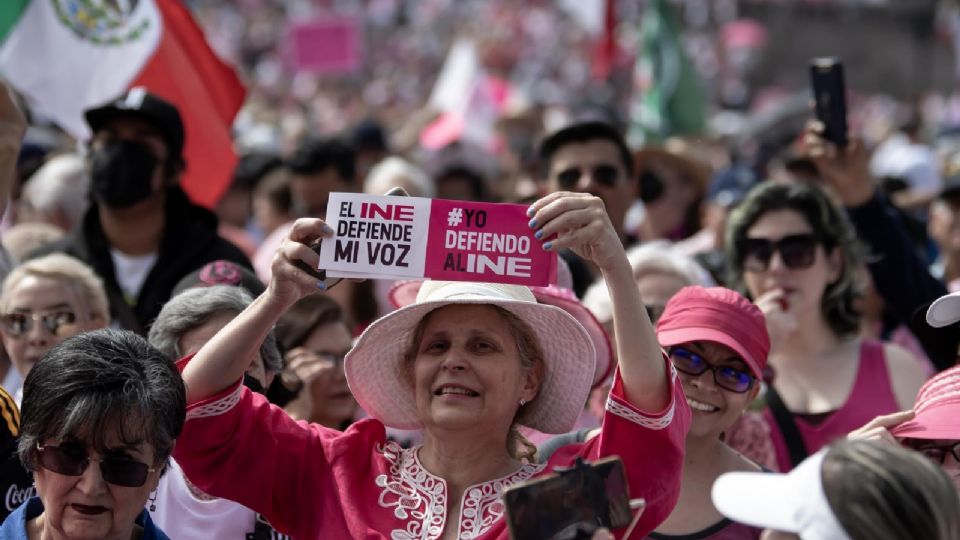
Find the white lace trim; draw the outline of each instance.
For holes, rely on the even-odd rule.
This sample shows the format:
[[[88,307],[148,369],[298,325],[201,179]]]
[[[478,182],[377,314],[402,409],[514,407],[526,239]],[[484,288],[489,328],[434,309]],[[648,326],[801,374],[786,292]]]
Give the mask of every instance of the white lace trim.
[[[440,537],[446,524],[447,514],[447,489],[445,480],[428,472],[419,461],[416,448],[403,450],[397,443],[389,442],[377,447],[390,464],[389,475],[379,475],[375,480],[377,486],[382,488],[378,502],[382,508],[392,508],[395,518],[406,522],[406,528],[392,530],[390,536],[392,540],[434,540]],[[467,489],[462,499],[458,537],[463,540],[472,540],[485,534],[503,515],[505,509],[501,499],[502,491],[514,483],[526,480],[544,469],[545,465],[525,464],[520,470],[506,477],[475,485]]]
[[[674,416],[676,401],[672,394],[674,385],[680,384],[676,370],[671,362],[670,369],[670,375],[672,382],[671,389],[671,403],[669,408],[661,417],[653,417],[647,416],[637,411],[636,409],[622,403],[610,395],[606,403],[606,410],[613,414],[621,417],[645,428],[653,430],[661,430],[667,428],[672,422]]]
[[[236,389],[225,397],[199,407],[187,410],[186,420],[216,416],[223,414],[230,410],[239,402],[243,385],[238,385]]]

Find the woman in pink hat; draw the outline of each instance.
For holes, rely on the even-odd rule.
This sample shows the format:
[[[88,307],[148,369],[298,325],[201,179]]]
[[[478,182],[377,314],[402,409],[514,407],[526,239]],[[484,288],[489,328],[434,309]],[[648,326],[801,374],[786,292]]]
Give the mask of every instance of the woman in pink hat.
[[[641,537],[670,514],[679,493],[683,443],[691,416],[674,369],[661,352],[633,280],[624,252],[600,199],[586,194],[553,193],[530,207],[531,224],[548,252],[569,247],[603,271],[613,296],[619,360],[600,435],[590,441],[565,448],[544,465],[534,463],[532,447],[519,436],[520,425],[548,433],[568,432],[582,409],[596,371],[593,345],[583,327],[563,309],[538,303],[528,287],[462,282],[426,282],[419,290],[416,302],[377,320],[367,328],[345,360],[345,375],[358,403],[371,415],[343,432],[295,420],[238,384],[249,357],[286,308],[317,289],[317,282],[294,264],[299,261],[316,268],[319,258],[307,245],[333,232],[319,219],[298,220],[276,256],[268,290],[192,358],[184,360],[183,375],[188,391],[188,422],[175,452],[190,480],[208,494],[233,499],[263,514],[277,529],[296,538],[505,539],[508,535],[501,494],[506,487],[549,472],[555,466],[569,466],[579,457],[591,460],[616,454],[624,459],[631,497],[646,499],[647,506],[634,530]],[[385,439],[385,427],[424,430],[424,445],[406,450]]]
[[[664,540],[698,539],[757,540],[762,530],[730,521],[715,508],[711,500],[709,487],[722,473],[761,471],[760,467],[723,442],[723,435],[737,420],[760,390],[763,371],[770,345],[762,312],[745,298],[730,289],[692,286],[682,289],[668,301],[656,328],[658,341],[668,352],[682,382],[686,399],[692,410],[691,427],[686,439],[686,453],[679,502],[670,516],[649,538]]]
[[[893,443],[898,443],[923,453],[942,468],[960,493],[960,365],[939,373],[920,389],[913,410],[878,417],[848,436],[853,439],[882,440]]]
[[[898,346],[858,338],[860,317],[852,305],[858,293],[854,277],[861,251],[849,219],[818,187],[808,184],[765,183],[755,187],[732,215],[727,230],[727,259],[733,286],[743,291],[764,311],[772,344],[769,359],[775,375],[766,396],[767,406],[764,416],[770,429],[779,469],[786,472],[818,449],[878,416],[909,408],[925,377],[910,354]]]

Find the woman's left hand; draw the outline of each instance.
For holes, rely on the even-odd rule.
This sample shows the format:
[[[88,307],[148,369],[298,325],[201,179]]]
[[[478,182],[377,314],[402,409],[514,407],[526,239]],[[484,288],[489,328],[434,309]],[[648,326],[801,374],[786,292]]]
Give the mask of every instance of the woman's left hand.
[[[626,260],[622,244],[610,221],[603,202],[600,198],[585,193],[555,192],[535,202],[528,211],[531,227],[537,230],[537,237],[543,242],[543,248],[553,252],[567,247],[582,258],[592,262],[603,271],[609,271]]]

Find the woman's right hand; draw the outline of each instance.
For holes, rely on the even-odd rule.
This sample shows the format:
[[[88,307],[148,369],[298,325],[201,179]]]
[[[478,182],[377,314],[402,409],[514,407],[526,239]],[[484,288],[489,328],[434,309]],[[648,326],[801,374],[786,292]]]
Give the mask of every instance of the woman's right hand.
[[[897,445],[899,444],[894,436],[890,433],[889,429],[911,420],[916,416],[914,410],[906,410],[882,416],[878,416],[862,427],[849,433],[847,437],[849,439],[877,441],[881,441]]]
[[[287,352],[285,358],[287,366],[286,370],[290,372],[302,383],[300,391],[295,399],[283,408],[295,419],[309,421],[313,413],[313,403],[311,389],[312,383],[318,379],[332,376],[337,368],[336,362],[303,347],[296,347]]]
[[[771,353],[779,349],[791,333],[797,328],[798,322],[796,315],[792,310],[789,296],[781,289],[773,289],[761,295],[754,302],[764,315],[771,345]]]
[[[286,306],[292,305],[302,298],[323,289],[322,283],[298,265],[300,263],[314,269],[319,266],[319,254],[309,247],[322,238],[333,236],[333,230],[320,218],[303,218],[296,221],[278,249],[271,264],[272,276],[267,291],[271,298]]]

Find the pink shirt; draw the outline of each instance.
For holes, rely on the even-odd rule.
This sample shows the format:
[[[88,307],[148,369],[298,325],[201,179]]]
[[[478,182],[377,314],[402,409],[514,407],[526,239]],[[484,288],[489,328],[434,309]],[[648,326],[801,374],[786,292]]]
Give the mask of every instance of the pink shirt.
[[[821,423],[813,424],[794,414],[792,415],[805,445],[807,453],[811,455],[835,440],[844,437],[850,432],[861,427],[877,416],[900,411],[891,383],[882,344],[880,341],[864,340],[861,346],[859,365],[855,382],[844,404]],[[770,410],[765,409],[764,418],[769,427],[779,470],[785,472],[792,469],[788,449],[784,438]]]
[[[448,498],[445,480],[428,472],[418,459],[419,448],[406,449],[386,440],[384,425],[376,419],[361,420],[344,432],[294,420],[260,396],[237,384],[223,393],[188,407],[187,422],[173,454],[191,481],[206,493],[235,501],[264,515],[274,527],[298,540],[329,538],[378,539],[438,539],[446,525]],[[691,417],[676,373],[670,365],[671,403],[662,411],[651,413],[639,410],[626,400],[618,372],[608,401],[600,435],[584,443],[571,445],[557,452],[547,465],[527,464],[513,474],[469,487],[460,501],[459,538],[481,540],[509,538],[500,495],[505,487],[549,472],[555,466],[569,466],[578,456],[593,460],[603,456],[619,455],[625,463],[631,498],[645,498],[648,504],[633,537],[642,539],[670,514],[679,494],[685,438]]]

